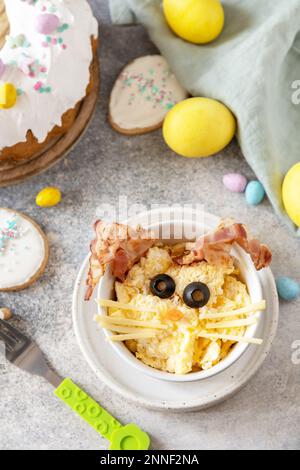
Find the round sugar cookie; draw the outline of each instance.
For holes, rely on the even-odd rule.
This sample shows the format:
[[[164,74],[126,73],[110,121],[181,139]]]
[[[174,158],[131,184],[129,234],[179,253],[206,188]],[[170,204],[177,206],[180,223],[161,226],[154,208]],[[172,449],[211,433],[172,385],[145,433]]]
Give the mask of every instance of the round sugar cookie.
[[[0,291],[16,291],[25,289],[35,282],[43,273],[47,265],[49,254],[49,248],[48,241],[44,233],[37,223],[27,216],[14,210],[4,208],[0,208]]]
[[[122,134],[131,135],[143,134],[161,127],[164,119],[169,110],[177,103],[187,98],[188,93],[180,84],[164,58],[159,55],[150,55],[138,58],[128,64],[123,70],[116,81],[111,94],[109,106],[109,120],[113,128]]]

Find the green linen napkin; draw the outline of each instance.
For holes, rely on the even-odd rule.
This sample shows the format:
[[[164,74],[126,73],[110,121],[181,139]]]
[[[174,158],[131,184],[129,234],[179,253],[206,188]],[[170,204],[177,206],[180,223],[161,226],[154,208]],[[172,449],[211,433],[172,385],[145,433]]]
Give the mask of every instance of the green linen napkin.
[[[145,26],[152,40],[167,60],[183,86],[194,96],[206,96],[219,100],[228,106],[236,116],[238,121],[238,139],[245,157],[259,179],[263,184],[274,209],[295,233],[300,237],[300,232],[287,216],[282,204],[281,188],[284,175],[294,164],[300,161],[300,93],[296,91],[300,84],[300,0],[226,0],[222,2],[225,10],[226,20],[225,28],[221,36],[213,43],[203,46],[194,45],[184,41],[174,35],[165,22],[160,0],[110,0],[110,5],[112,21],[119,24],[138,22]]]

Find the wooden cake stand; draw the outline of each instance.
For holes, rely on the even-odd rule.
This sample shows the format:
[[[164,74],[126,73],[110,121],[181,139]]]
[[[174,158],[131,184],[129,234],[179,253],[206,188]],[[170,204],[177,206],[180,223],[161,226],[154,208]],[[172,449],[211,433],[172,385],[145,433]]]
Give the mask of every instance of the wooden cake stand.
[[[15,163],[0,164],[0,186],[7,186],[19,183],[33,176],[43,172],[51,167],[67,155],[81,138],[86,130],[93,116],[96,107],[100,83],[98,57],[96,54],[92,65],[91,72],[93,78],[94,84],[93,88],[89,95],[83,100],[79,109],[78,114],[74,123],[68,132],[57,139],[51,142],[50,146],[42,152],[32,157],[30,161]]]

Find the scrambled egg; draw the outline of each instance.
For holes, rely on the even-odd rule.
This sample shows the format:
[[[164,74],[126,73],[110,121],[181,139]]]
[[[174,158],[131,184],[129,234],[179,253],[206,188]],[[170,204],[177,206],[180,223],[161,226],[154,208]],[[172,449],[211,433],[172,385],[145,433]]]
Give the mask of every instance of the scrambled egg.
[[[136,357],[144,363],[154,368],[176,374],[186,374],[193,371],[206,370],[214,366],[227,356],[235,342],[228,341],[207,339],[199,336],[199,332],[243,336],[246,331],[246,327],[220,329],[216,330],[206,329],[207,320],[200,318],[206,313],[213,313],[229,311],[244,307],[251,302],[246,286],[239,278],[239,274],[232,261],[228,265],[220,266],[211,265],[204,261],[187,266],[180,266],[172,261],[172,257],[176,248],[163,245],[159,245],[149,249],[145,257],[132,267],[123,283],[115,282],[116,297],[119,302],[132,305],[149,310],[149,313],[137,310],[132,311],[115,308],[108,308],[109,316],[122,317],[137,320],[156,321],[168,327],[153,337],[126,341],[126,345]],[[208,303],[203,308],[195,309],[188,307],[183,300],[183,291],[188,284],[197,281],[203,282],[208,286],[211,294]],[[176,285],[176,292],[169,299],[162,299],[152,294],[150,288],[150,282],[153,277],[164,272],[172,277]],[[242,315],[233,319],[241,319],[246,317]]]

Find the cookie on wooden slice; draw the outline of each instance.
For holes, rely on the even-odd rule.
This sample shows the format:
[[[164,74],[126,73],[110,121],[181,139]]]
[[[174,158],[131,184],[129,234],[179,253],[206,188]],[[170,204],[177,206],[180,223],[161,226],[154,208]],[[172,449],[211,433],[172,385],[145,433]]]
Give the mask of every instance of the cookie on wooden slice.
[[[49,254],[49,245],[46,236],[37,223],[27,216],[14,210],[4,208],[0,208],[0,291],[16,291],[25,289],[35,282],[43,273],[47,265]]]
[[[137,135],[146,133],[152,131],[161,127],[165,117],[169,110],[177,103],[187,98],[188,93],[180,84],[164,58],[159,55],[151,55],[138,58],[131,62],[123,69],[114,86],[111,94],[109,106],[109,121],[113,128],[122,134],[131,135]]]

